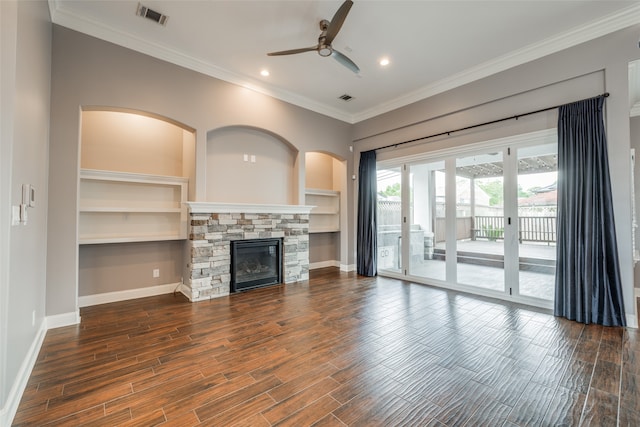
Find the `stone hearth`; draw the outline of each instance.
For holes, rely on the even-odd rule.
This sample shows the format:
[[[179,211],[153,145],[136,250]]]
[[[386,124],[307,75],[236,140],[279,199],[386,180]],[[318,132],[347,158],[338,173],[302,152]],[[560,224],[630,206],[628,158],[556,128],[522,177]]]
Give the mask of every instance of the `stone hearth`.
[[[187,258],[185,262],[184,283],[180,289],[192,302],[225,296],[230,293],[230,266],[231,262],[230,241],[244,239],[283,238],[283,280],[285,284],[309,279],[309,212],[313,206],[293,205],[262,205],[186,202],[189,208],[188,223]]]

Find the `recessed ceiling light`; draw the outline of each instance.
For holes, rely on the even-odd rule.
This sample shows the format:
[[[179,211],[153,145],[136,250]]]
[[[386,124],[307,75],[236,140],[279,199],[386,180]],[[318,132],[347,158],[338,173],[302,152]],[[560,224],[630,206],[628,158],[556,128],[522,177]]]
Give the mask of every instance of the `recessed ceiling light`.
[[[270,73],[267,69],[264,69],[260,71],[260,74],[265,77],[267,77],[271,74]]]
[[[390,62],[388,58],[382,58],[379,62],[379,63],[381,66],[385,66],[389,65]]]

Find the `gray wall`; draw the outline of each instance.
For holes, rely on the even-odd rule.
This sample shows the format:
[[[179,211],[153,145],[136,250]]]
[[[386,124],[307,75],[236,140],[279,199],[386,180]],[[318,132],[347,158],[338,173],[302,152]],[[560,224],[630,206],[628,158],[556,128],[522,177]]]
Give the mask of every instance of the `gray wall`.
[[[640,116],[630,118],[630,136],[631,148],[635,148],[636,159],[634,167],[634,176],[635,198],[636,224],[640,219]],[[634,282],[636,288],[640,288],[640,264],[636,264],[634,270]],[[635,231],[635,241],[636,251],[640,250],[640,226]]]
[[[2,34],[1,88],[2,102],[2,157],[2,190],[0,202],[2,209],[2,265],[0,269],[0,378],[0,425],[9,420],[2,420],[20,396],[10,396],[9,392],[14,385],[31,347],[44,334],[45,298],[47,207],[48,202],[47,187],[49,123],[50,107],[51,26],[46,2],[3,2],[0,6]],[[22,197],[21,185],[32,184],[36,191],[36,207],[28,210],[28,224],[11,226],[11,205],[20,205]]]
[[[626,312],[628,316],[635,316],[633,289],[633,267],[631,245],[631,233],[629,139],[628,62],[640,57],[638,46],[640,26],[635,26],[505,71],[360,123],[354,125],[355,165],[356,170],[360,152],[390,144],[483,122],[595,96],[605,91],[611,94],[607,101],[606,115],[614,206]],[[381,159],[388,159],[507,136],[556,127],[557,113],[553,111],[478,129],[395,149],[382,150],[377,156]]]
[[[329,261],[338,261],[340,258],[340,232],[332,232],[330,233],[312,233],[309,237],[309,258],[310,263],[319,263]]]
[[[214,202],[272,204],[298,204],[294,183],[296,158],[298,154],[290,145],[265,132],[254,129],[234,126],[209,133],[207,144],[206,183],[206,200]],[[244,161],[245,154],[249,161]]]
[[[47,315],[77,313],[78,278],[77,213],[77,196],[80,114],[82,108],[100,106],[138,110],[169,118],[196,131],[196,164],[195,201],[207,201],[207,134],[230,126],[260,129],[291,145],[298,153],[294,170],[292,203],[303,201],[304,181],[304,156],[307,151],[321,151],[333,153],[340,158],[350,158],[348,147],[351,136],[351,125],[286,103],[241,87],[218,80],[58,26],[53,25],[52,102],[50,153],[50,190],[47,286]],[[347,173],[352,174],[350,164]]]
[[[100,294],[181,282],[183,269],[183,241],[163,241],[161,242],[145,242],[113,244],[81,245],[79,253],[79,296],[88,296]],[[154,278],[151,272],[155,269],[160,269],[160,274],[158,278]]]

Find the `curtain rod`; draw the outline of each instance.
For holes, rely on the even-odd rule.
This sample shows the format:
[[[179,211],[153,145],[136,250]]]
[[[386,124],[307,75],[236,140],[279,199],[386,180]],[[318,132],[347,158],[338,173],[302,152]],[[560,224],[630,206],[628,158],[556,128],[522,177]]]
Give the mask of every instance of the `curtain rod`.
[[[537,110],[503,118],[464,127],[431,135],[391,144],[374,149],[376,151],[392,147],[396,148],[398,146],[423,140],[445,135],[449,135],[453,133],[471,129],[501,122],[514,119],[518,120],[519,118],[555,109],[568,104],[562,104]],[[586,98],[580,101],[588,99],[603,97],[609,97],[609,93],[607,92],[591,98]],[[580,102],[579,100],[574,102]]]

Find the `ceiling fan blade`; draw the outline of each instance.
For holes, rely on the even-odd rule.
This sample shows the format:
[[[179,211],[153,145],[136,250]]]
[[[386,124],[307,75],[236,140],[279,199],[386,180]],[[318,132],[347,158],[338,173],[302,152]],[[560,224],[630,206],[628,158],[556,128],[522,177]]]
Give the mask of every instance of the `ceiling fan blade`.
[[[326,34],[325,43],[330,45],[338,33],[342,26],[353,3],[354,2],[350,0],[346,0],[335,13],[327,29]]]
[[[315,47],[302,48],[273,52],[267,53],[268,56],[275,56],[288,55],[302,53],[312,51],[316,51],[318,50],[318,46],[313,46]]]
[[[358,66],[350,59],[346,56],[334,49],[331,56],[340,63],[351,70],[352,71],[357,74],[360,70]]]

